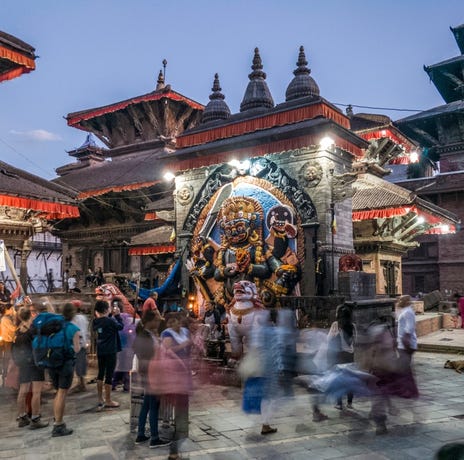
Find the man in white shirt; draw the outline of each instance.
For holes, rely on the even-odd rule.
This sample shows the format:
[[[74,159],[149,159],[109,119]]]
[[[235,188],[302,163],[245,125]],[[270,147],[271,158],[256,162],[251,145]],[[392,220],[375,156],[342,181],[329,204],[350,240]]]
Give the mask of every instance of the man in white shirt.
[[[68,286],[68,290],[71,292],[80,292],[82,291],[78,288],[77,287],[77,281],[75,276],[74,274],[70,276],[69,277],[67,281]]]
[[[417,342],[415,312],[412,305],[410,295],[404,295],[399,298],[397,305],[398,316],[397,319],[397,346],[399,354],[402,393],[401,396],[407,398],[417,398],[419,394],[411,366],[413,353],[417,350]]]
[[[89,343],[89,321],[86,315],[82,311],[82,302],[79,300],[73,300],[72,302],[78,312],[72,321],[80,330],[80,349],[78,353],[76,353],[75,372],[79,380],[79,384],[73,388],[73,392],[79,392],[86,391],[86,385],[85,380],[87,369],[87,350]]]

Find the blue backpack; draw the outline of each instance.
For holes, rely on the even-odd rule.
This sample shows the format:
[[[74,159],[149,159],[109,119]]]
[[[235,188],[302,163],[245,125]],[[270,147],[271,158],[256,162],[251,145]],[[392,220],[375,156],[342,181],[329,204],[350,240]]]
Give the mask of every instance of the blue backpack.
[[[69,340],[66,335],[67,324],[62,315],[50,313],[42,313],[34,319],[32,326],[32,331],[34,335],[32,343],[32,351],[35,365],[41,369],[48,368],[59,368],[63,366],[66,361],[75,357],[74,349],[69,344]]]

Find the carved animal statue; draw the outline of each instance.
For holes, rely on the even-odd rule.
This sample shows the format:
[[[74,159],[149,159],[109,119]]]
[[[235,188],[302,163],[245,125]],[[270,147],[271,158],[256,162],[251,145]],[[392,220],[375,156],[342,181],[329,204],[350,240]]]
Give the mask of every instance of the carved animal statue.
[[[461,374],[464,373],[464,360],[453,361],[447,360],[445,363],[444,368],[451,369],[455,369],[456,371],[457,372]]]
[[[362,271],[362,260],[358,255],[354,254],[347,254],[343,256],[342,256],[339,261],[339,271],[341,272],[354,271]]]
[[[243,346],[245,341],[249,340],[250,333],[255,321],[255,315],[256,311],[265,309],[259,297],[256,285],[252,282],[246,280],[242,280],[235,283],[233,287],[234,295],[233,300],[229,306],[227,313],[229,335],[230,339],[232,359],[238,360],[243,355]]]

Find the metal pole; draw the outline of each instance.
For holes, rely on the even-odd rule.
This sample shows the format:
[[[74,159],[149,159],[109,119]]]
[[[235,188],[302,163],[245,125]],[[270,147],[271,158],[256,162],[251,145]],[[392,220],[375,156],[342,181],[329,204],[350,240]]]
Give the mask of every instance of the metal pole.
[[[14,265],[11,259],[6,246],[5,244],[5,250],[4,252],[5,256],[5,260],[13,277],[14,278],[17,285],[20,289],[20,295],[24,296],[25,292],[19,279],[15,270]]]

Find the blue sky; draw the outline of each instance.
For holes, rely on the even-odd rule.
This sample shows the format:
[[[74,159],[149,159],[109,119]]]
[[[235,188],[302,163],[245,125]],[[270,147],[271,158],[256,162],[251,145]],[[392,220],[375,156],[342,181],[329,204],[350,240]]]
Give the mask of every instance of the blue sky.
[[[163,58],[168,60],[166,76],[173,89],[201,103],[207,104],[215,71],[219,73],[222,88],[232,112],[237,112],[247,84],[254,47],[259,46],[270,90],[276,103],[284,101],[286,88],[292,77],[300,45],[304,45],[313,77],[319,85],[322,96],[334,103],[425,110],[444,103],[422,67],[456,56],[459,52],[449,27],[464,23],[464,6],[461,0],[363,0],[210,0],[172,0],[163,2],[155,0],[52,0],[0,0],[0,29],[22,39],[36,48],[36,71],[15,80],[0,84],[0,159],[44,178],[56,177],[54,169],[75,160],[65,152],[83,144],[85,132],[68,127],[63,117],[72,112],[112,103],[153,91]],[[355,108],[355,112],[384,113],[396,120],[412,113]]]

